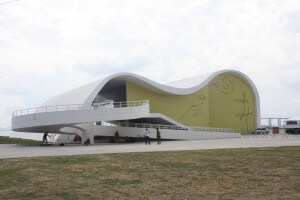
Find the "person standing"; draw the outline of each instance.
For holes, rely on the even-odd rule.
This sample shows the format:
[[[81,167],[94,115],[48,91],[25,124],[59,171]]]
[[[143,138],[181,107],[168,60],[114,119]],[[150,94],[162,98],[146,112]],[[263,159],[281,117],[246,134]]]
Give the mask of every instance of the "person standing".
[[[157,136],[157,144],[161,144],[161,134],[158,127],[156,128]]]
[[[119,138],[119,132],[117,130],[115,133],[115,138]]]
[[[146,128],[144,138],[145,138],[145,142],[146,146],[148,142],[149,145],[151,145],[150,140],[150,131]]]

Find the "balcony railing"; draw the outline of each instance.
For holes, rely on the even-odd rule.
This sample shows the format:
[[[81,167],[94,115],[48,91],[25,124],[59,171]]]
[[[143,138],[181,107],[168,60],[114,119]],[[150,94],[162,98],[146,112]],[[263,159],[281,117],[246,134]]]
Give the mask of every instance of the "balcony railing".
[[[154,128],[173,130],[194,131],[205,132],[209,132],[236,133],[241,133],[241,131],[237,129],[220,128],[202,127],[182,127],[174,125],[155,124],[140,123],[124,122],[114,122],[113,124],[117,126],[125,127],[142,128],[151,128],[156,129]]]
[[[190,128],[194,131],[212,132],[220,132],[235,133],[240,133],[242,132],[238,129],[221,128],[220,128],[204,127],[192,127]]]
[[[61,105],[49,106],[33,108],[29,108],[15,111],[12,113],[12,117],[21,116],[25,115],[41,113],[54,112],[64,111],[75,110],[85,110],[103,108],[117,108],[132,107],[136,107],[140,106],[147,105],[149,104],[149,100],[133,101],[115,102],[112,100],[107,100],[107,101],[91,104],[93,105],[81,104],[77,104]]]

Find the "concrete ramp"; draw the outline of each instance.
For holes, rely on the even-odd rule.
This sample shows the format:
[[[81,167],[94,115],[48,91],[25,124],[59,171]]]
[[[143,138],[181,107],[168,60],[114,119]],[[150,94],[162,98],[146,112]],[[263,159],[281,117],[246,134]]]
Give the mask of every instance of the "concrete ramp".
[[[118,102],[108,101],[98,104],[93,104],[92,106],[80,105],[72,105],[54,106],[34,108],[26,109],[14,112],[12,119],[12,131],[35,132],[44,132],[46,129],[49,132],[60,132],[59,130],[64,127],[73,125],[81,123],[91,123],[99,121],[106,121],[123,120],[134,119],[149,116],[149,101],[145,100],[146,101],[138,101]]]

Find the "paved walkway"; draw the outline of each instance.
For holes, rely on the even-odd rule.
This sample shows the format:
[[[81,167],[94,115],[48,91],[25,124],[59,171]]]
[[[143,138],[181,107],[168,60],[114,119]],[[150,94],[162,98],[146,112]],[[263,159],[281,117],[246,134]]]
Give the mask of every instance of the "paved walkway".
[[[269,135],[267,136],[251,136],[233,139],[200,140],[186,141],[168,141],[164,142],[160,145],[158,145],[153,141],[150,146],[143,143],[117,144],[99,144],[87,146],[77,145],[55,146],[31,146],[4,144],[0,146],[0,159],[7,158],[32,157],[47,156],[73,155],[94,154],[124,153],[125,152],[143,152],[166,151],[191,150],[208,149],[217,149],[240,148],[263,147],[293,146],[300,146],[300,136],[280,136],[282,135],[274,136]]]

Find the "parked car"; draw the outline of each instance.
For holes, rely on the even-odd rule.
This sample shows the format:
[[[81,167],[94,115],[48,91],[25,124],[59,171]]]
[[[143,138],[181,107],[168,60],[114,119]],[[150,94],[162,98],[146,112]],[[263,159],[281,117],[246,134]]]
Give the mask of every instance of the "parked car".
[[[269,130],[266,128],[257,128],[255,132],[255,134],[269,134]]]

